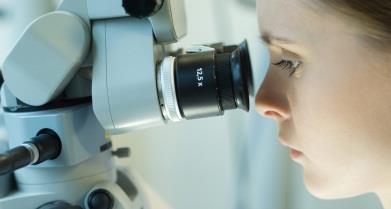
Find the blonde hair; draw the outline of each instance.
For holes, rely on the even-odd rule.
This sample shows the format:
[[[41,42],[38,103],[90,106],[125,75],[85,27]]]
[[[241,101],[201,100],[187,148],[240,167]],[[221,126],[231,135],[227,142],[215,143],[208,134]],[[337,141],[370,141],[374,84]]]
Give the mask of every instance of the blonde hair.
[[[364,39],[373,46],[384,50],[391,51],[391,0],[316,0],[319,4],[323,5],[337,12],[351,20],[359,26],[363,33],[361,34]]]

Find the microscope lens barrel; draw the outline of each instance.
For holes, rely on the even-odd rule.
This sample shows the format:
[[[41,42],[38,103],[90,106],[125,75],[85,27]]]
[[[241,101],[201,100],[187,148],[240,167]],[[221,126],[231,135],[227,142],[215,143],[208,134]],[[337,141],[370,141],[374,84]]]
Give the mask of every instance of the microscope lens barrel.
[[[183,118],[188,119],[192,119],[223,115],[225,110],[240,109],[245,111],[249,111],[249,96],[252,95],[252,88],[253,82],[251,64],[246,40],[239,45],[235,46],[224,46],[218,43],[210,50],[198,52],[198,51],[177,55],[175,58],[171,57],[166,58],[162,63],[159,76],[160,80],[160,87],[159,91],[163,98],[162,110],[164,115],[169,119],[173,121],[178,121]],[[179,113],[177,113],[174,109],[179,109]],[[175,87],[171,86],[175,83]],[[173,82],[170,77],[173,77]]]
[[[215,52],[204,52],[202,53],[198,53],[179,55],[176,60],[176,67],[175,74],[176,88],[178,103],[182,116],[187,119],[192,119],[220,115],[224,112],[223,111],[219,103],[219,96],[217,90],[217,86],[215,66]]]

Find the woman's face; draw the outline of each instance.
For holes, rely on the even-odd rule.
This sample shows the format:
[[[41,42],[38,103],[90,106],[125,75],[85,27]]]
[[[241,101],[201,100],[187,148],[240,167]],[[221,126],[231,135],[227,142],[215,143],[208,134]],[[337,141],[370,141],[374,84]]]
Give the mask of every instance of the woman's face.
[[[305,184],[311,193],[320,198],[339,198],[352,196],[377,190],[385,190],[391,182],[386,181],[391,175],[391,56],[369,47],[357,28],[335,13],[324,11],[320,7],[307,5],[303,0],[258,0],[258,10],[259,28],[263,36],[268,37],[271,63],[268,73],[256,96],[256,106],[259,113],[276,120],[280,126],[279,139],[281,143],[300,152],[292,151],[290,156],[303,167]],[[290,76],[292,69],[281,69],[289,67],[298,67],[295,73]]]

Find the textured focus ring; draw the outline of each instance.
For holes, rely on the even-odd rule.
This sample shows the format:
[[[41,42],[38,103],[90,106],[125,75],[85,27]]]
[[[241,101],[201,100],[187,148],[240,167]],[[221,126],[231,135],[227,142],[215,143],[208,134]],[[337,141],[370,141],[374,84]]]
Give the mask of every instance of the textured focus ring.
[[[175,59],[174,57],[166,57],[163,61],[161,65],[160,73],[160,77],[161,89],[164,102],[164,111],[165,111],[168,118],[172,121],[178,121],[182,120],[182,116],[180,112],[177,100],[176,92],[175,87],[174,67]]]

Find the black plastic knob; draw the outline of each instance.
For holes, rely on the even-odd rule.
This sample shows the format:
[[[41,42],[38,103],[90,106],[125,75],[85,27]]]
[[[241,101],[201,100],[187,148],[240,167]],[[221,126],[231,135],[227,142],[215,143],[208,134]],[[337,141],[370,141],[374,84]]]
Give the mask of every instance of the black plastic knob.
[[[163,4],[164,0],[123,0],[123,1],[122,5],[128,15],[133,16],[133,17],[142,18],[151,16],[160,10]]]
[[[99,189],[94,191],[89,195],[88,200],[88,205],[90,209],[113,209],[114,205],[114,201],[110,193],[107,191],[103,189]]]
[[[119,148],[115,151],[112,152],[113,155],[119,158],[127,158],[129,157],[131,152],[130,148],[126,147],[122,148]]]

